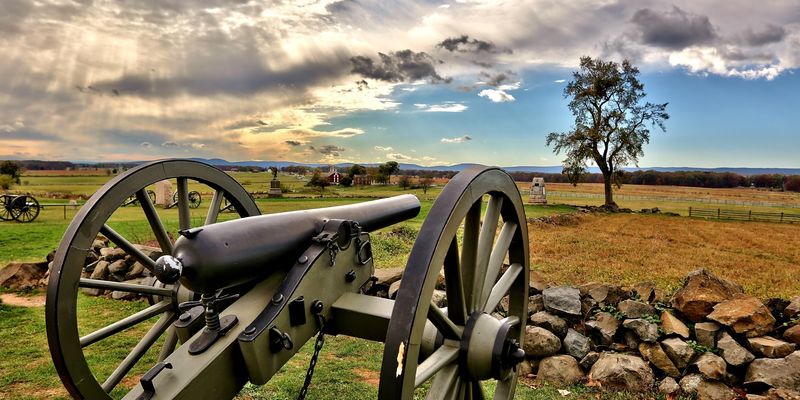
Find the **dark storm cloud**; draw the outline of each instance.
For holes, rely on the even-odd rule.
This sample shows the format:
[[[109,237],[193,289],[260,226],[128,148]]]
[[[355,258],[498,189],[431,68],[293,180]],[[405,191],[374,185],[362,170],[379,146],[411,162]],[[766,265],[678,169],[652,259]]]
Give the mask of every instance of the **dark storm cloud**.
[[[8,131],[4,131],[0,130],[0,140],[19,140],[42,141],[53,141],[60,142],[61,138],[53,134],[39,131],[22,128]]]
[[[744,32],[742,36],[744,43],[751,46],[759,46],[782,41],[786,37],[786,32],[784,28],[773,24],[769,24],[764,29],[756,31],[749,29]]]
[[[303,143],[299,141],[293,140],[288,140],[284,142],[284,143],[294,147],[301,146]]]
[[[21,27],[33,9],[33,3],[27,0],[4,0],[0,2],[0,33],[7,35],[19,33],[21,31]]]
[[[470,39],[468,35],[462,35],[458,37],[448,38],[438,44],[436,46],[451,52],[468,52],[479,53],[481,52],[494,54],[501,53],[510,54],[513,52],[509,49],[502,49],[497,47],[494,43],[477,39]]]
[[[505,84],[509,83],[513,78],[513,73],[509,71],[505,72],[501,72],[494,75],[490,74],[486,72],[481,72],[481,76],[484,80],[485,85],[490,86],[496,87]]]
[[[414,81],[426,79],[435,83],[443,82],[448,84],[453,78],[443,78],[436,71],[435,64],[442,63],[424,52],[416,52],[407,49],[395,52],[386,53],[378,53],[379,57],[377,61],[365,56],[355,56],[350,58],[352,66],[351,72],[367,78],[390,82],[399,82]]]
[[[342,151],[343,152],[347,149],[333,145],[321,145],[320,147],[310,146],[309,147],[310,150],[314,151],[323,155],[327,155],[339,157]]]
[[[707,16],[692,14],[674,6],[671,11],[658,11],[650,9],[640,9],[633,14],[632,22],[637,25],[643,43],[664,48],[679,50],[693,45],[707,43],[716,38],[715,30]]]
[[[171,140],[170,136],[164,133],[154,131],[138,130],[106,129],[95,133],[104,143],[111,143],[121,145],[132,145],[130,144],[141,145],[146,142],[149,145],[143,147],[153,146],[153,143],[164,143],[164,145],[172,141]]]

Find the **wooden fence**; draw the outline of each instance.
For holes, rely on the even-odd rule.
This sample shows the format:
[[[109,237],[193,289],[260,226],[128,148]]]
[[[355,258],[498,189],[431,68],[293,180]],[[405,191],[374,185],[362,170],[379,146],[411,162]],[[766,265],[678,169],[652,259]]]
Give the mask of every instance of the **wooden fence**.
[[[689,207],[689,216],[693,217],[711,219],[729,220],[752,221],[792,223],[800,223],[800,214],[794,214],[782,212],[759,212],[739,210],[713,209],[709,209]]]

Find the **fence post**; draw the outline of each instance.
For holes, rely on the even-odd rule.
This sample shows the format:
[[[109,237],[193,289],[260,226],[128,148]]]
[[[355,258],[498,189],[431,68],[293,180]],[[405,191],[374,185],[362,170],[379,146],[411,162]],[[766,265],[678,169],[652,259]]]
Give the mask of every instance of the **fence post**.
[[[718,219],[721,219],[721,210],[722,209],[718,208]]]
[[[690,205],[689,210],[689,217],[693,216],[692,215],[692,208]]]
[[[748,220],[752,221],[752,210],[749,210],[749,215]]]
[[[66,205],[63,205],[63,216],[65,220],[67,219],[66,212],[66,207],[67,209]]]
[[[784,212],[781,212],[781,217],[780,221],[782,224],[784,217]]]

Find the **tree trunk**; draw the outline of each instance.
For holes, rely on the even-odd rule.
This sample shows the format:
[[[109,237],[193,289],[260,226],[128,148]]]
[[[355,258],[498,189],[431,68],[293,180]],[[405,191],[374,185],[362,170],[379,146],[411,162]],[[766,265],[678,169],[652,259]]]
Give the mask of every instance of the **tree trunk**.
[[[617,205],[613,200],[612,181],[612,177],[611,173],[604,173],[604,178],[605,200],[605,205],[615,207],[616,209]]]

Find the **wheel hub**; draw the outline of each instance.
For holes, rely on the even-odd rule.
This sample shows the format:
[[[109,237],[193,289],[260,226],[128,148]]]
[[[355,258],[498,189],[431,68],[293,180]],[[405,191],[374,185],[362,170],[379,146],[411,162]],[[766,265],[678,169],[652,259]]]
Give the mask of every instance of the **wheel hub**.
[[[468,378],[475,380],[495,379],[504,380],[515,370],[517,365],[524,360],[525,354],[514,335],[515,328],[519,323],[518,318],[507,318],[499,320],[484,312],[474,312],[467,322],[461,342],[459,361]]]

